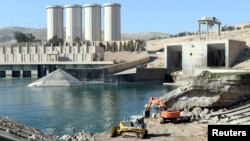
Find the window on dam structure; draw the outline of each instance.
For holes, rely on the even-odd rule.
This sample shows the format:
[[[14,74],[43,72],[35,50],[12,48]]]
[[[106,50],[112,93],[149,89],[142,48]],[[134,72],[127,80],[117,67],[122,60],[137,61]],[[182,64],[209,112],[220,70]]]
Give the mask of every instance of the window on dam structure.
[[[167,49],[167,67],[169,71],[174,72],[172,71],[177,71],[182,70],[182,46],[178,45],[176,46],[168,46]]]
[[[207,47],[207,66],[210,67],[225,67],[225,44],[223,43],[219,43],[221,44],[208,44]]]

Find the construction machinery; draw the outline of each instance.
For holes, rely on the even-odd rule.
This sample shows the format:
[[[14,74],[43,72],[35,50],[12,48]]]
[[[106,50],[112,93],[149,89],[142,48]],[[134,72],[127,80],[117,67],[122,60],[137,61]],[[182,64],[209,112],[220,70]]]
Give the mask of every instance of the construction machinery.
[[[144,117],[139,115],[135,115],[135,116],[126,117],[126,119],[122,121],[120,121],[118,126],[114,126],[112,127],[110,136],[113,137],[117,136],[118,135],[122,135],[122,137],[133,136],[137,137],[141,139],[145,137],[146,136],[148,132],[146,128],[146,124],[144,122]]]
[[[180,121],[184,121],[188,120],[188,117],[181,117],[180,112],[178,111],[169,111],[166,105],[162,99],[154,97],[150,97],[147,105],[145,108],[145,117],[148,118],[150,114],[150,109],[153,108],[157,110],[158,112],[159,110],[159,115],[161,118],[160,123],[165,123],[165,121],[169,121],[175,123],[179,122]]]

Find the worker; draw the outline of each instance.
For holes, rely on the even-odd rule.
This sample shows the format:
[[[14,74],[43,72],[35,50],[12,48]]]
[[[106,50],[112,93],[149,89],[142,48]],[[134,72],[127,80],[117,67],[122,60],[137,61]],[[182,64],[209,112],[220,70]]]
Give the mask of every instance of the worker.
[[[147,110],[147,106],[149,106],[147,104],[144,106],[143,115],[145,118],[149,118],[150,116],[150,110]]]

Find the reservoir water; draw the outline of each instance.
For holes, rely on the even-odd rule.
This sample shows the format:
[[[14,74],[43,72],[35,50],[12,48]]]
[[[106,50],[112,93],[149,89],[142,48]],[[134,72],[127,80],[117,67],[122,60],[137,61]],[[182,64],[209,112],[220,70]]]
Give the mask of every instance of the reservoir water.
[[[107,130],[114,124],[119,122],[119,120],[124,119],[126,115],[142,114],[143,109],[150,96],[154,96],[158,97],[174,89],[172,86],[163,86],[160,84],[104,84],[87,85],[78,87],[56,87],[34,88],[25,87],[25,86],[36,79],[0,79],[0,116],[7,117],[16,121],[38,129],[45,132],[56,135],[71,134],[73,127],[77,133],[78,132],[83,130],[93,132],[101,132]]]

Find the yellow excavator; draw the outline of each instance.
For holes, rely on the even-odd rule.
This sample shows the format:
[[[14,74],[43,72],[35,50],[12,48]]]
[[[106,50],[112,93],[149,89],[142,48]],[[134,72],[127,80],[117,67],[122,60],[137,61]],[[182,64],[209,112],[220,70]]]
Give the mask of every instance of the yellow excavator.
[[[117,136],[118,135],[122,135],[122,137],[129,137],[131,136],[136,137],[142,139],[148,134],[148,132],[146,128],[146,124],[144,122],[144,117],[139,115],[135,115],[135,116],[126,117],[126,120],[120,121],[118,126],[113,126],[111,130],[110,136],[113,137]]]

